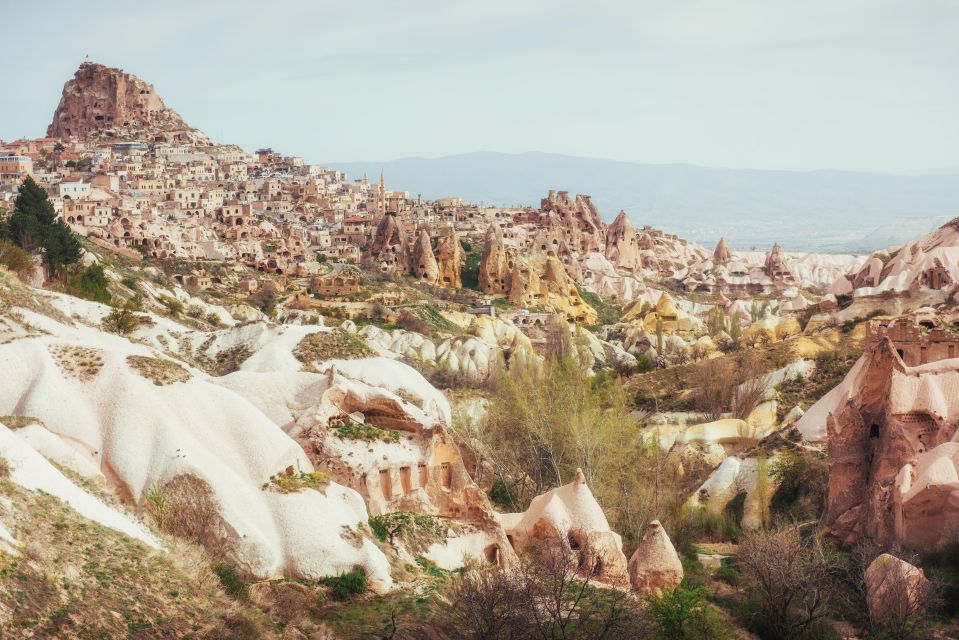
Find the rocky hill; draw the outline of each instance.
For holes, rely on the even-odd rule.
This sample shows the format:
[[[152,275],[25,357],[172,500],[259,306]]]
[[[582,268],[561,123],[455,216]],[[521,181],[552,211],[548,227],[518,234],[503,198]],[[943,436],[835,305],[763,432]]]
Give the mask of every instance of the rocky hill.
[[[167,107],[152,85],[122,70],[91,62],[83,62],[72,79],[65,83],[61,97],[46,135],[60,138],[79,137],[99,134],[109,137],[130,137],[154,140],[157,135],[166,134],[171,139],[193,139],[202,134],[194,133],[177,112]]]

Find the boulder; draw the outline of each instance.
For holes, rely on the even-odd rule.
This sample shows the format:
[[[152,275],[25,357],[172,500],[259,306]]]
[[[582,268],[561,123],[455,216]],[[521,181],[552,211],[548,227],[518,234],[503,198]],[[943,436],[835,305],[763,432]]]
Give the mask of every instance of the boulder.
[[[876,557],[870,564],[865,574],[868,607],[871,620],[876,624],[903,619],[911,615],[924,605],[930,594],[931,585],[922,570],[903,560],[887,553]]]
[[[679,586],[683,578],[683,566],[675,549],[660,521],[652,521],[646,528],[641,542],[628,562],[628,572],[632,589],[642,595],[658,595],[664,590],[673,589]]]

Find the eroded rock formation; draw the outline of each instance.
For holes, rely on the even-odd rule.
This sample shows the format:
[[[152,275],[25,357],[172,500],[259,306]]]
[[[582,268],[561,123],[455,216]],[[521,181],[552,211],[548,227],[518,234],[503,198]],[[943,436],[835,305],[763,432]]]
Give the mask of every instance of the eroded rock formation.
[[[683,567],[678,555],[665,530],[658,521],[652,521],[645,529],[642,540],[629,560],[628,565],[629,578],[633,589],[642,595],[659,595],[662,591],[677,588],[683,579]]]
[[[373,240],[368,251],[367,260],[382,271],[399,275],[405,275],[409,273],[410,261],[408,238],[400,221],[392,214],[385,214],[380,220],[375,231]]]
[[[479,267],[479,287],[483,292],[497,294],[507,294],[510,289],[510,276],[513,266],[513,262],[506,249],[499,229],[491,225],[486,234],[484,248]]]
[[[918,551],[934,550],[954,540],[959,526],[959,442],[955,442],[959,418],[959,367],[954,357],[959,344],[946,330],[921,331],[912,318],[902,318],[887,326],[878,321],[868,323],[866,352],[840,384],[821,399],[796,424],[806,439],[828,439],[830,476],[824,527],[845,545],[866,538],[880,547],[900,543]]]
[[[635,273],[639,272],[643,267],[643,259],[635,229],[627,214],[621,210],[617,217],[607,229],[605,254],[615,267]]]
[[[192,139],[196,136],[178,113],[166,106],[152,85],[122,70],[90,62],[83,62],[73,77],[64,86],[62,96],[51,123],[47,130],[47,135],[57,137],[84,136],[97,132],[112,132],[117,136],[140,133],[154,135],[161,132],[180,133],[184,139]]]
[[[439,241],[437,249],[437,262],[439,271],[438,278],[438,283],[445,287],[462,288],[462,266],[464,258],[463,249],[456,231],[452,225],[447,234]]]
[[[432,250],[430,237],[426,229],[420,229],[416,241],[413,246],[411,259],[413,274],[415,277],[430,284],[434,284],[438,282],[439,270],[438,265]]]

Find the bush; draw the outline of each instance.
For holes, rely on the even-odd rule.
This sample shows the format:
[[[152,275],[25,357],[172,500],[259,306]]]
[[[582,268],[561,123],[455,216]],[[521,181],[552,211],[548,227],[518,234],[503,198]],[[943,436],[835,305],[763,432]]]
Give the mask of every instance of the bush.
[[[11,241],[0,239],[0,264],[6,267],[23,280],[28,280],[34,276],[36,269],[36,265],[33,258],[25,251]]]
[[[186,315],[192,318],[197,319],[201,318],[204,314],[204,310],[200,305],[194,304],[190,304],[186,309]]]
[[[241,577],[237,569],[234,565],[227,563],[214,563],[212,567],[226,593],[235,599],[242,600],[246,598],[248,593],[248,585]]]
[[[177,317],[184,309],[183,304],[178,299],[167,296],[161,296],[160,301],[164,306],[171,317]]]
[[[666,590],[658,596],[647,597],[647,612],[656,629],[657,637],[670,640],[693,640],[719,638],[729,634],[718,617],[712,610],[706,600],[707,590],[703,587],[687,587],[681,586],[675,589]]]
[[[128,302],[122,307],[113,309],[104,319],[102,324],[105,330],[123,336],[125,336],[134,331],[140,326],[140,318],[133,311],[133,305]]]
[[[336,576],[327,577],[322,580],[323,584],[331,588],[336,599],[343,601],[352,600],[355,595],[360,595],[366,593],[367,589],[367,577],[364,571],[360,567],[353,570]]]
[[[778,482],[778,486],[771,499],[771,509],[775,515],[786,516],[798,521],[819,518],[824,508],[828,489],[828,464],[818,455],[811,452],[798,452],[786,450],[770,465],[770,473]]]
[[[112,297],[108,289],[108,283],[103,266],[94,264],[81,271],[67,277],[67,288],[70,293],[79,297],[109,305]]]
[[[369,525],[374,534],[379,540],[393,544],[399,538],[413,551],[425,550],[432,543],[442,541],[445,537],[445,530],[441,523],[433,516],[408,512],[391,512],[369,518]]]

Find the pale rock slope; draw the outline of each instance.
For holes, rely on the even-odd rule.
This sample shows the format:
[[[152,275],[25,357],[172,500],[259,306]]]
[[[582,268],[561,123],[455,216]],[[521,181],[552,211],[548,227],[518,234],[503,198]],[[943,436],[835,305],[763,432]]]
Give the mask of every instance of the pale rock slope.
[[[6,335],[14,338],[0,345],[0,377],[6,381],[0,388],[0,414],[34,416],[50,434],[14,439],[25,448],[31,440],[52,454],[69,446],[76,454],[59,458],[66,464],[77,458],[86,461],[75,466],[80,474],[97,468],[113,489],[141,508],[149,491],[187,473],[208,484],[217,502],[226,538],[235,561],[255,575],[268,578],[286,575],[317,578],[363,566],[377,588],[388,588],[391,582],[387,560],[374,544],[355,532],[368,519],[364,501],[357,492],[332,482],[323,489],[286,494],[265,489],[270,477],[290,467],[309,473],[314,467],[301,447],[248,400],[182,363],[165,359],[149,347],[103,332],[94,326],[38,312],[34,310],[13,308],[5,317]],[[47,304],[87,322],[105,314],[107,309],[60,295],[35,292]],[[51,445],[51,436],[60,439],[61,445]],[[290,364],[271,356],[267,361]],[[158,375],[172,370],[172,379]],[[274,350],[285,354],[286,343]]]

